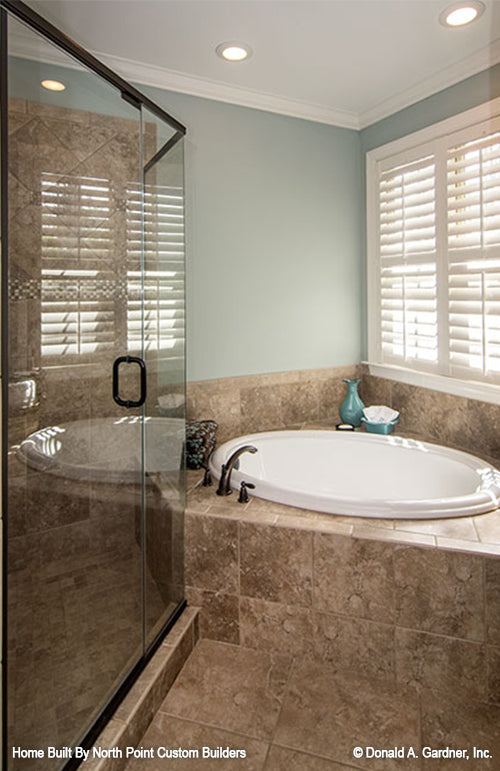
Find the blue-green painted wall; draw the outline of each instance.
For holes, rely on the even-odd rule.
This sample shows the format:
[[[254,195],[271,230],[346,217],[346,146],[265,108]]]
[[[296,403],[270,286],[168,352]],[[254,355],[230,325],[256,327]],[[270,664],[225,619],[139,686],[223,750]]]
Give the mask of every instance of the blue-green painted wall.
[[[194,97],[143,87],[144,91],[188,126],[186,153],[188,260],[188,378],[192,380],[348,364],[359,361],[361,332],[362,250],[362,164],[359,136],[357,132]]]

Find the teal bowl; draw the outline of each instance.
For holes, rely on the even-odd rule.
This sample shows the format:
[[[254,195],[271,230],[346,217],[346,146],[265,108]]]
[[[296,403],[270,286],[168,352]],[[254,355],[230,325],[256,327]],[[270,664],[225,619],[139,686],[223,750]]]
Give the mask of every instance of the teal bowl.
[[[399,422],[398,418],[388,423],[372,423],[367,421],[365,417],[360,418],[365,424],[367,432],[377,434],[387,435],[392,433],[395,425]]]

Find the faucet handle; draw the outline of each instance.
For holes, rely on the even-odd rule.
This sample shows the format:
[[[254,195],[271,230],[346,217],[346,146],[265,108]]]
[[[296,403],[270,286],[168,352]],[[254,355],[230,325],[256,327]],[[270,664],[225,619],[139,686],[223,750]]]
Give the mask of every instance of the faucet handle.
[[[255,489],[255,485],[252,483],[247,483],[244,481],[241,482],[239,497],[238,496],[238,503],[248,503],[249,499],[247,489]]]

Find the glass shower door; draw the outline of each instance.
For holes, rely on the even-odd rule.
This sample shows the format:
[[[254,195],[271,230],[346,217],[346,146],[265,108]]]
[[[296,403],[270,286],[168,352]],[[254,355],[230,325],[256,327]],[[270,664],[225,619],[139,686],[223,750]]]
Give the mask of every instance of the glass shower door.
[[[141,340],[136,339],[135,347],[141,344],[148,375],[147,398],[143,410],[144,471],[143,506],[145,612],[144,620],[146,648],[152,643],[167,620],[184,596],[183,560],[184,495],[185,378],[184,178],[183,173],[183,138],[143,106],[142,110],[144,238],[142,270],[140,276],[142,284],[142,299],[140,315],[135,308],[130,310],[130,322],[135,324]]]
[[[119,90],[12,17],[9,21],[9,261],[8,468],[7,586],[8,590],[8,746],[36,748],[71,746],[79,743],[183,599],[182,552],[184,377],[182,154],[176,138],[165,155],[161,151],[174,134],[161,120],[122,97]],[[66,764],[62,759],[15,760],[8,751],[8,769],[55,771]],[[148,400],[142,405],[140,367],[130,357],[144,359],[148,370]],[[63,84],[61,91],[50,91],[40,84],[47,79]]]

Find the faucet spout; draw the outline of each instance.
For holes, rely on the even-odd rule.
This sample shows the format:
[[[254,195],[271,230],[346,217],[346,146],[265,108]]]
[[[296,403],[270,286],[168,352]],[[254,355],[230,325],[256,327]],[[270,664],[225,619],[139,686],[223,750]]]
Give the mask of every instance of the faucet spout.
[[[244,445],[233,452],[225,464],[222,465],[219,485],[217,491],[217,495],[228,495],[232,493],[230,485],[230,480],[232,471],[241,454],[245,452],[249,452],[253,454],[258,451],[256,447],[252,445]]]

